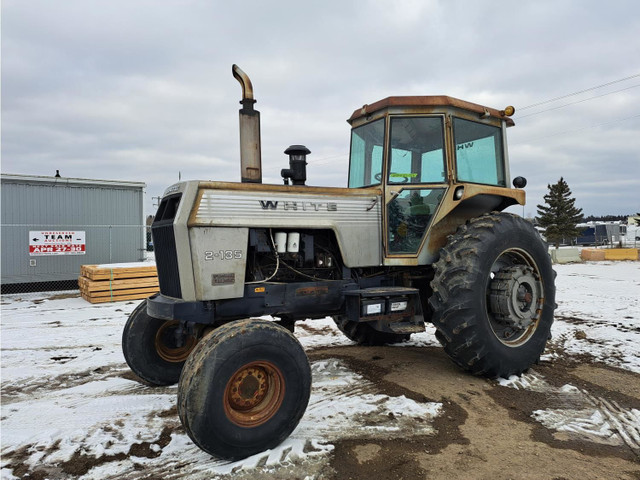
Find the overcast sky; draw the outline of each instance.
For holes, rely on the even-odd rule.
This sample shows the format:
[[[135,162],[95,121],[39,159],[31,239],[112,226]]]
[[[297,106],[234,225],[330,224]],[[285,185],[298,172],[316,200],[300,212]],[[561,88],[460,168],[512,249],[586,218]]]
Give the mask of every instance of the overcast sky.
[[[585,215],[630,214],[640,211],[640,1],[592,0],[514,1],[463,0],[325,1],[312,3],[298,1],[130,0],[2,0],[2,173],[54,175],[57,168],[66,177],[143,181],[147,184],[146,213],[155,211],[151,199],[180,178],[209,180],[240,181],[238,115],[241,88],[230,72],[235,62],[252,78],[262,125],[263,182],[282,183],[278,172],[289,164],[283,152],[290,144],[304,144],[313,152],[308,158],[308,185],[346,186],[349,143],[348,118],[355,109],[391,95],[449,95],[500,109],[514,104],[516,126],[508,130],[512,178],[520,174],[528,179],[526,216],[533,215],[549,185],[564,176]],[[578,94],[529,108],[522,108],[574,93]]]

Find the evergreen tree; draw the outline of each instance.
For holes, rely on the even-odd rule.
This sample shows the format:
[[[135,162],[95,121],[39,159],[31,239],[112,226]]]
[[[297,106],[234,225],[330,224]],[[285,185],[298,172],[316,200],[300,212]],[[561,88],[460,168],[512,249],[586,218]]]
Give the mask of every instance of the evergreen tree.
[[[583,220],[582,209],[575,207],[575,200],[567,183],[561,178],[555,185],[548,185],[549,193],[544,196],[545,205],[537,205],[537,209],[538,215],[537,220],[539,225],[545,228],[545,236],[548,242],[553,243],[558,248],[563,238],[569,240],[579,236],[583,229],[578,228],[575,226]]]

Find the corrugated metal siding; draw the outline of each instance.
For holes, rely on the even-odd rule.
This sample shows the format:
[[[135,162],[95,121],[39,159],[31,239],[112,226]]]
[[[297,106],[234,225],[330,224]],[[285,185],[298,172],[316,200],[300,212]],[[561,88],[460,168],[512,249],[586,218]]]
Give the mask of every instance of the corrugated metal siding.
[[[124,183],[120,188],[115,181],[103,186],[97,180],[83,185],[79,178],[70,183],[62,181],[34,179],[10,179],[2,177],[2,202],[1,206],[2,240],[2,284],[39,282],[76,279],[83,264],[117,263],[143,260],[145,244],[145,233],[143,215],[144,184]],[[29,256],[29,231],[64,230],[86,232],[86,254],[77,255]],[[36,260],[36,266],[30,266],[30,260]]]

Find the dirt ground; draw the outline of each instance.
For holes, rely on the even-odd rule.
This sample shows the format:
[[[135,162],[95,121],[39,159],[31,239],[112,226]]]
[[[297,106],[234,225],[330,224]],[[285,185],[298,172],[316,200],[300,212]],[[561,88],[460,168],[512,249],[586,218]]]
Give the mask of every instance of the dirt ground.
[[[171,474],[165,467],[140,464],[130,474],[108,478],[160,479],[167,478],[302,479],[508,479],[588,480],[593,479],[640,479],[640,451],[630,443],[606,444],[600,437],[593,439],[547,428],[534,418],[534,411],[554,409],[579,411],[587,405],[599,404],[605,412],[640,410],[640,375],[592,362],[588,355],[584,358],[557,356],[551,361],[543,361],[522,378],[525,389],[501,385],[496,381],[470,376],[454,365],[440,347],[384,347],[336,346],[316,349],[309,352],[311,363],[331,359],[337,359],[372,384],[377,392],[392,397],[404,396],[418,403],[437,402],[442,404],[442,412],[434,419],[434,435],[410,435],[405,438],[381,439],[354,432],[350,438],[333,442],[335,449],[320,461],[306,459],[273,469],[254,468],[225,475],[204,476],[183,470],[177,464]],[[93,467],[126,459],[127,455],[94,457],[79,453],[55,469],[26,469],[19,466],[28,455],[28,451],[12,453],[7,465],[18,478],[41,479],[83,478]],[[160,413],[167,422],[156,444],[161,450],[169,443],[172,433],[181,433],[182,429],[174,409]],[[152,459],[159,455],[158,449],[149,444],[134,444],[128,455]],[[391,412],[384,421],[392,424],[398,420]],[[632,435],[637,435],[640,425],[631,425]],[[571,384],[573,389],[562,388]]]
[[[536,410],[554,408],[576,408],[575,400],[557,394],[502,387],[493,382],[462,373],[439,348],[383,348],[344,347],[318,350],[310,354],[310,358],[338,357],[389,395],[404,395],[417,401],[442,401],[445,410],[436,421],[436,436],[376,442],[366,439],[343,441],[337,445],[325,478],[346,479],[522,479],[636,479],[640,479],[640,452],[626,444],[617,446],[603,445],[549,430],[533,419],[531,414]],[[569,384],[588,392],[592,398],[603,398],[631,409],[640,409],[640,375],[575,358],[541,363],[532,370],[558,387]]]

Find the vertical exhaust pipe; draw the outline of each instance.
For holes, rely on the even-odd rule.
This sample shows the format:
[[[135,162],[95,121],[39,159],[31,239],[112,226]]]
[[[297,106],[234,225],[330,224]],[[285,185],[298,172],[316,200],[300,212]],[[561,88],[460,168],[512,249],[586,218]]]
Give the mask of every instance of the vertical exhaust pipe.
[[[260,114],[254,107],[255,100],[253,96],[253,86],[247,74],[234,64],[232,67],[233,76],[238,80],[242,87],[242,99],[240,102],[242,107],[239,111],[240,139],[241,175],[241,181],[244,183],[262,183],[261,164]]]

